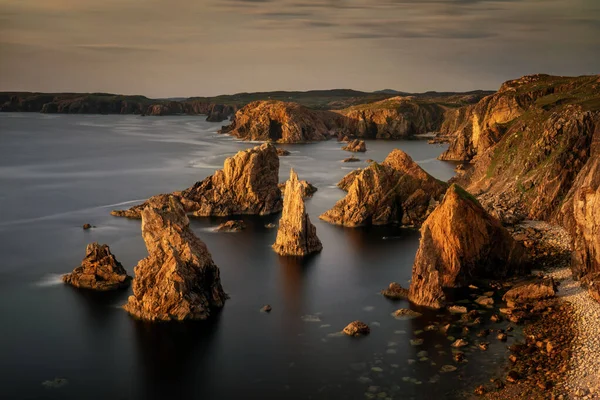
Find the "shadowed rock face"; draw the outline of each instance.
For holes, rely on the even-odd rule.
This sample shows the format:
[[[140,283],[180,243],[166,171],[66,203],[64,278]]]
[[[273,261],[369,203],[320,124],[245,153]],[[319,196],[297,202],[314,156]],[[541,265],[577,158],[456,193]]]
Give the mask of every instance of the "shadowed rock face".
[[[330,129],[336,126],[337,114],[325,111],[312,110],[298,104],[278,101],[257,101],[249,104],[236,112],[235,117],[231,125],[223,128],[220,132],[230,134],[244,140],[263,141],[269,141],[281,143],[297,143],[328,140]]]
[[[135,277],[133,281],[133,295],[129,297],[128,303],[124,306],[125,310],[138,319],[153,321],[188,320],[206,319],[214,308],[222,308],[227,297],[221,286],[220,273],[204,243],[191,231],[186,213],[176,197],[169,195],[156,196],[142,211],[142,234],[149,256],[139,262],[135,269]]]
[[[234,156],[226,159],[222,170],[218,170],[215,174],[197,183],[184,191],[172,193],[179,198],[186,212],[192,213],[197,216],[224,216],[245,214],[256,215],[266,215],[281,211],[282,207],[281,192],[278,186],[279,159],[274,146],[270,144],[265,144],[239,152]],[[147,202],[127,210],[110,212],[112,215],[133,218],[140,218],[141,212],[146,206]]]
[[[286,183],[284,195],[284,205],[281,219],[280,220],[276,241],[273,245],[273,248],[279,255],[302,256],[321,251],[323,246],[316,234],[316,229],[311,222],[306,210],[303,198],[303,188],[293,168],[290,173],[290,178]]]
[[[468,285],[475,278],[502,278],[523,272],[526,267],[527,257],[523,247],[513,239],[506,229],[502,227],[498,220],[491,217],[472,196],[456,185],[452,185],[446,193],[442,202],[422,225],[420,245],[415,260],[409,294],[409,300],[416,304],[433,308],[441,308],[444,304],[444,289],[456,288]]]
[[[129,286],[131,278],[121,264],[110,251],[109,246],[105,244],[101,245],[95,242],[87,245],[86,251],[86,255],[80,266],[74,269],[72,273],[63,275],[62,279],[66,283],[79,288],[89,289],[99,291],[106,291],[119,289]]]
[[[348,194],[335,204],[333,208],[322,214],[320,218],[331,223],[351,227],[371,224],[376,225],[381,225],[393,223],[400,223],[404,225],[420,225],[435,206],[447,188],[446,184],[432,177],[423,170],[405,153],[400,150],[393,150],[386,158],[382,164],[373,162],[367,167],[357,172],[353,172],[345,177],[340,184],[347,188]],[[352,184],[350,182],[355,174]]]

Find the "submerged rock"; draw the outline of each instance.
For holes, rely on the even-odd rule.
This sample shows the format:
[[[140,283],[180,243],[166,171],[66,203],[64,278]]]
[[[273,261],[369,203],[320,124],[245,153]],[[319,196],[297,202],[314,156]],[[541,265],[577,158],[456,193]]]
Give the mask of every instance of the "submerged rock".
[[[231,220],[219,225],[215,230],[215,231],[220,232],[238,232],[243,230],[247,227],[246,226],[243,220]]]
[[[392,282],[387,289],[382,290],[381,293],[386,297],[392,299],[406,299],[408,296],[408,289],[404,288],[399,284],[395,282]]]
[[[441,204],[429,217],[422,227],[420,244],[413,268],[412,280],[409,291],[409,298],[413,303],[434,308],[442,308],[445,300],[444,289],[467,287],[474,278],[501,278],[514,275],[524,271],[528,259],[523,247],[515,241],[499,221],[491,217],[472,196],[457,185],[452,185],[447,191]]]
[[[142,234],[149,256],[139,262],[135,269],[135,278],[133,282],[133,295],[129,297],[128,303],[124,306],[125,310],[135,317],[144,320],[157,321],[206,319],[213,309],[222,308],[227,297],[221,286],[219,269],[214,263],[206,246],[192,231],[189,226],[189,221],[181,204],[175,196],[163,195],[155,198],[153,202],[141,211],[142,219]]]
[[[322,247],[321,242],[317,236],[315,227],[311,222],[306,210],[302,195],[303,189],[293,168],[290,172],[290,178],[286,183],[282,216],[280,220],[276,241],[273,245],[273,248],[279,255],[302,256],[321,251]]]
[[[366,143],[362,140],[355,139],[355,140],[350,141],[346,146],[342,147],[343,150],[354,152],[366,152]]]
[[[241,151],[225,160],[223,169],[183,191],[172,193],[180,200],[185,211],[196,216],[263,215],[267,215],[281,211],[282,207],[281,192],[278,186],[279,159],[275,147],[270,144],[264,144],[250,149]],[[150,200],[140,205],[135,206],[128,210],[112,211],[111,215],[131,218],[140,218],[142,210],[149,205]]]
[[[391,152],[381,164],[371,163],[368,167],[346,176],[341,182],[343,187],[347,187],[348,194],[335,204],[333,208],[322,214],[320,218],[330,223],[351,227],[371,224],[378,225],[397,223],[404,225],[420,225],[435,207],[446,189],[447,185],[428,174],[411,159],[406,153],[396,149]]]
[[[126,287],[130,284],[131,278],[121,264],[111,252],[109,246],[105,244],[101,245],[95,242],[87,245],[86,250],[86,255],[80,266],[74,269],[72,273],[63,275],[62,280],[66,283],[79,288],[101,291],[105,291],[114,290]]]
[[[364,323],[360,321],[354,321],[349,324],[343,329],[343,333],[350,336],[359,336],[366,335],[370,333],[370,329],[367,324]]]

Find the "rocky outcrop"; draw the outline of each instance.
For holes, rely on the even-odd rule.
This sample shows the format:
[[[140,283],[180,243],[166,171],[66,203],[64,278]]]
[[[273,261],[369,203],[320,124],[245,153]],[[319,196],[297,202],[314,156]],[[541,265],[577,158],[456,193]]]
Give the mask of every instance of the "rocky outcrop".
[[[290,173],[290,177],[286,184],[284,194],[284,204],[282,216],[279,222],[279,227],[273,248],[279,255],[300,256],[305,256],[322,250],[322,245],[316,233],[316,229],[311,222],[306,210],[303,198],[303,188],[293,168]]]
[[[350,141],[346,146],[342,147],[342,151],[343,150],[354,152],[366,152],[366,143],[362,140],[355,139],[355,140]]]
[[[225,221],[227,222],[221,224],[216,228],[215,229],[216,232],[238,232],[243,230],[247,227],[246,226],[243,220],[232,220],[228,221]]]
[[[428,174],[411,159],[407,154],[400,150],[393,150],[381,164],[374,162],[367,167],[359,171],[353,181],[349,186],[347,195],[335,204],[333,208],[322,214],[320,218],[330,223],[351,227],[371,224],[378,225],[397,223],[404,225],[420,225],[442,197],[447,185]]]
[[[227,297],[221,286],[219,269],[215,264],[205,244],[190,230],[188,218],[180,202],[175,196],[161,195],[141,211],[142,219],[142,234],[149,256],[139,262],[135,269],[135,278],[133,282],[133,295],[129,297],[128,303],[124,306],[125,310],[138,319],[153,321],[175,321],[206,319],[214,309],[222,308]]]
[[[86,250],[86,255],[80,266],[74,269],[72,273],[63,275],[62,280],[66,283],[79,288],[101,291],[107,291],[120,289],[129,286],[131,278],[121,264],[111,252],[109,246],[105,244],[101,245],[95,242],[87,245]]]
[[[444,305],[445,297],[444,290],[467,286],[475,278],[492,278],[497,279],[515,275],[526,270],[527,256],[523,247],[515,241],[499,221],[491,217],[473,197],[457,185],[452,185],[446,193],[442,202],[427,219],[422,227],[420,244],[413,267],[412,279],[409,291],[409,300],[416,304],[433,308],[440,308]]]
[[[345,134],[349,134],[360,138],[377,139],[400,139],[409,137],[414,135],[437,131],[442,124],[445,107],[437,103],[418,99],[414,97],[393,97],[382,101],[354,106],[337,112],[345,117],[339,120],[339,131]]]
[[[330,136],[330,130],[337,126],[336,119],[340,118],[334,113],[323,111],[312,110],[298,104],[278,101],[257,101],[249,104],[237,111],[232,124],[222,129],[220,133],[226,133],[244,140],[261,141],[268,141],[282,143],[300,143],[327,140]]]
[[[282,207],[281,192],[278,186],[279,159],[274,146],[270,144],[263,145],[239,152],[234,156],[225,160],[223,169],[183,191],[172,194],[179,198],[186,212],[191,213],[196,216],[224,216],[248,214],[253,215],[266,215],[281,211]],[[142,210],[148,205],[144,203],[128,210],[111,212],[112,215],[133,218],[140,218]]]

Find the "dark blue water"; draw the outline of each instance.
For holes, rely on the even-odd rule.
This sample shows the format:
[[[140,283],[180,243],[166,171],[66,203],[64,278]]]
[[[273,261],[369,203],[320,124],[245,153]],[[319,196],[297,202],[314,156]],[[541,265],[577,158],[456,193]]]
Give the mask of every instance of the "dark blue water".
[[[277,232],[263,227],[267,222],[277,222],[278,215],[263,218],[246,217],[248,229],[240,233],[216,233],[210,230],[223,221],[217,218],[194,219],[191,226],[208,247],[221,271],[222,284],[231,297],[221,312],[208,322],[155,325],[134,321],[121,308],[130,292],[92,294],[60,284],[59,275],[71,271],[82,260],[87,242],[105,242],[131,274],[136,263],[147,255],[140,231],[140,222],[109,216],[109,210],[125,208],[152,195],[186,188],[221,167],[225,158],[253,145],[215,133],[221,124],[207,123],[200,117],[83,116],[0,113],[0,399],[108,399],[185,398],[218,399],[362,399],[366,398],[423,399],[449,397],[456,389],[469,388],[475,378],[484,375],[482,366],[493,365],[505,346],[494,343],[484,356],[477,349],[469,363],[458,365],[458,371],[441,375],[440,366],[452,363],[449,339],[437,332],[418,332],[433,321],[451,317],[430,315],[412,320],[398,320],[390,315],[397,308],[410,306],[405,301],[391,302],[378,293],[393,280],[407,286],[419,238],[418,231],[389,227],[347,229],[322,223],[317,217],[345,194],[334,185],[352,168],[364,167],[366,163],[341,164],[347,155],[335,141],[304,145],[286,145],[293,155],[281,158],[280,181],[287,179],[290,166],[320,189],[306,204],[324,248],[322,253],[301,262],[278,256],[270,249]],[[358,157],[380,161],[394,148],[403,149],[431,174],[447,181],[453,174],[453,166],[435,159],[445,148],[422,141],[368,141],[368,152]],[[372,335],[355,340],[338,334],[346,324],[358,318],[371,326]],[[62,387],[49,387],[42,383],[59,377],[68,380]],[[273,306],[270,315],[258,311],[265,303]],[[409,339],[425,338],[422,346],[412,346]],[[95,225],[96,229],[82,231],[83,223]]]

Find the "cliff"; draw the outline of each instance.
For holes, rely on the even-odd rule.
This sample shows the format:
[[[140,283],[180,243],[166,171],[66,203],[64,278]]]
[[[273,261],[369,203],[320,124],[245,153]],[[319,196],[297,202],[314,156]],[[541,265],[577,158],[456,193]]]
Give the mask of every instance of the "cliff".
[[[266,215],[281,211],[282,207],[281,192],[278,186],[279,159],[275,147],[270,144],[264,144],[250,149],[241,151],[232,157],[225,159],[223,170],[218,170],[211,176],[180,192],[173,193],[181,202],[186,212],[199,216],[224,216],[245,214],[258,215]],[[111,211],[111,215],[130,218],[140,218],[142,210],[147,206],[147,202],[127,210]]]
[[[600,246],[598,200],[599,175],[598,168],[600,133],[600,76],[562,77],[535,75],[507,82],[503,85],[498,93],[485,98],[473,108],[482,110],[487,107],[483,120],[478,119],[480,125],[495,129],[499,134],[491,141],[489,136],[476,147],[468,131],[460,131],[457,140],[463,141],[470,150],[460,154],[463,159],[470,159],[472,166],[456,181],[475,194],[486,209],[506,223],[513,223],[523,218],[545,220],[562,224],[573,237],[573,271],[577,277],[600,271]],[[516,104],[519,112],[502,114],[503,105],[497,108],[493,104]],[[501,114],[507,116],[501,120],[508,122],[494,124]],[[483,129],[480,133],[490,132]]]
[[[527,257],[523,247],[514,240],[505,228],[485,211],[475,198],[454,183],[447,191],[442,202],[429,216],[421,228],[421,239],[413,267],[412,281],[409,290],[409,300],[416,304],[433,308],[441,308],[444,304],[445,295],[444,290],[466,286],[477,278],[491,278],[496,279],[514,275],[524,271],[527,261]]]
[[[164,195],[157,198],[142,210],[142,234],[149,256],[139,262],[135,269],[135,277],[133,281],[133,295],[129,297],[125,310],[138,319],[153,321],[186,320],[206,319],[214,309],[222,308],[227,297],[221,286],[220,273],[204,243],[196,237],[189,227],[189,221],[182,206],[174,196]]]
[[[448,186],[429,175],[410,158],[406,153],[396,149],[391,152],[381,164],[374,162],[364,169],[349,174],[341,182],[342,186],[347,187],[348,194],[331,208],[319,217],[329,223],[352,227],[371,224],[380,225],[395,223],[406,225],[420,225],[434,208]],[[349,182],[355,174],[352,184]]]
[[[311,222],[306,210],[303,198],[304,190],[302,185],[298,179],[297,175],[292,168],[290,172],[290,178],[285,184],[283,212],[279,224],[276,240],[272,247],[279,255],[300,256],[305,256],[322,250],[322,246],[321,242],[317,236],[315,227]]]
[[[299,143],[326,140],[330,137],[330,130],[336,126],[336,114],[324,111],[312,110],[295,103],[276,101],[257,101],[249,104],[237,111],[232,123],[220,131],[244,140],[259,141],[269,141],[281,143]]]
[[[108,244],[100,245],[95,242],[87,245],[86,250],[86,255],[80,266],[74,269],[72,273],[63,275],[62,280],[66,283],[79,288],[101,291],[117,290],[129,286],[131,278],[121,264],[111,252]]]

